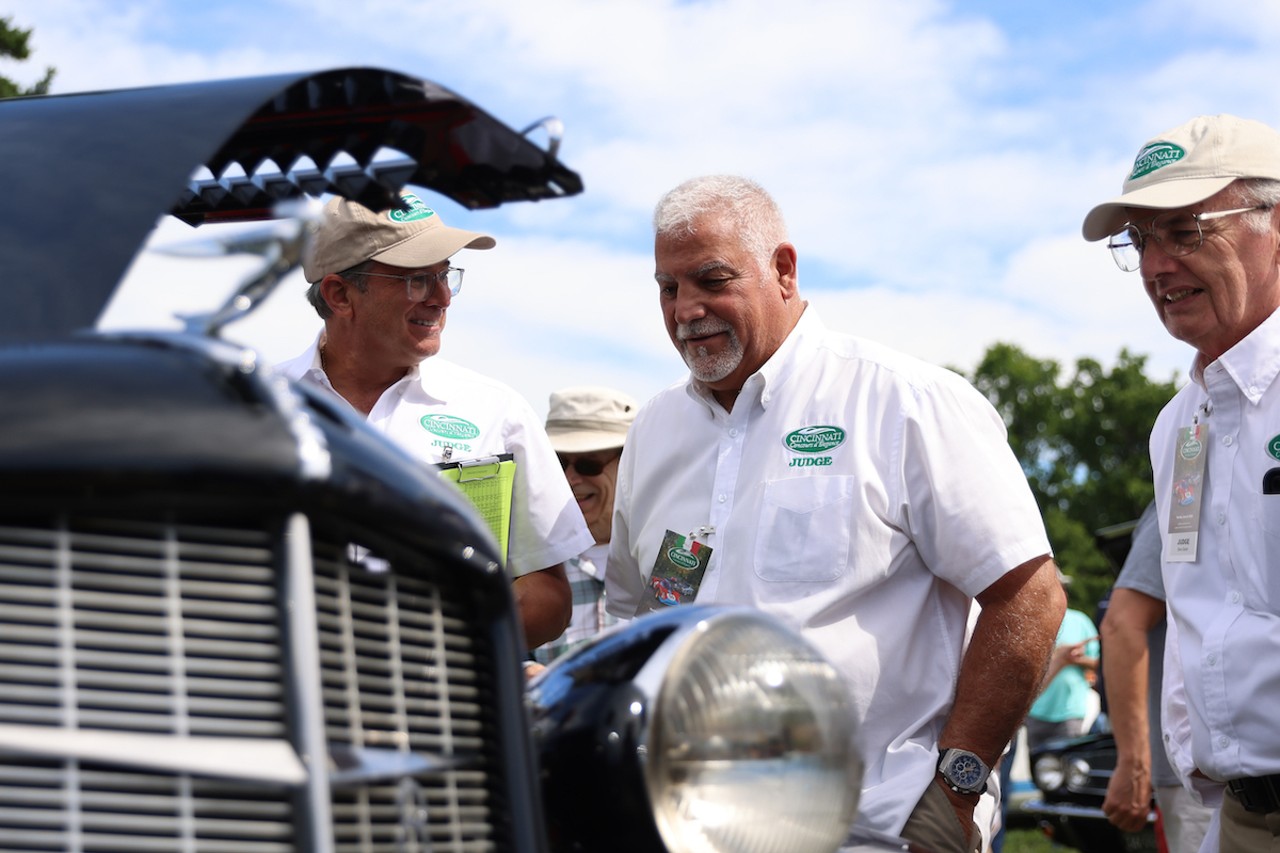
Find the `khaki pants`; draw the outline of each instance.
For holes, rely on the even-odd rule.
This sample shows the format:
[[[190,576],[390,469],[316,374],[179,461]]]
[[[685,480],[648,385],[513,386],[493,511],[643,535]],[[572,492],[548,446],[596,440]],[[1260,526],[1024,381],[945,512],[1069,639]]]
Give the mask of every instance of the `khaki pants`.
[[[1224,795],[1220,816],[1219,850],[1223,853],[1280,853],[1280,811],[1267,814],[1247,811],[1236,797],[1228,790]]]
[[[976,824],[971,824],[970,841],[966,844],[960,824],[946,794],[936,781],[931,781],[910,816],[901,834],[903,838],[933,853],[980,853],[982,836]]]

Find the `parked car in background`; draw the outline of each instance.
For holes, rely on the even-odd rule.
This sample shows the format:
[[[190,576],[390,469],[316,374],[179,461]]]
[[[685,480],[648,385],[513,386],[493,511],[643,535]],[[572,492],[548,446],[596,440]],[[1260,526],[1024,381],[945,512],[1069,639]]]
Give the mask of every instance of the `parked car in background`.
[[[1116,760],[1114,739],[1109,732],[1062,741],[1051,742],[1031,753],[1032,775],[1041,796],[1026,803],[1023,809],[1037,817],[1042,829],[1057,843],[1089,853],[1135,853],[1158,850],[1154,829],[1155,816],[1153,812],[1145,829],[1136,833],[1122,833],[1106,819],[1101,807]]]
[[[218,330],[253,307],[297,265],[311,227],[306,200],[330,192],[385,210],[405,183],[444,194],[473,209],[580,193],[579,176],[530,140],[444,87],[392,71],[358,69],[0,101],[0,243],[5,301],[0,327],[0,849],[244,853],[541,853],[545,850],[831,852],[846,836],[860,784],[845,690],[836,671],[795,633],[755,611],[686,607],[621,628],[550,669],[527,694],[522,637],[497,542],[460,491],[417,464],[326,394],[282,379],[251,349],[220,339]],[[88,332],[161,214],[199,225],[213,252],[242,251],[260,256],[260,266],[210,314],[188,318],[184,332]],[[219,238],[219,224],[273,219],[259,231]]]

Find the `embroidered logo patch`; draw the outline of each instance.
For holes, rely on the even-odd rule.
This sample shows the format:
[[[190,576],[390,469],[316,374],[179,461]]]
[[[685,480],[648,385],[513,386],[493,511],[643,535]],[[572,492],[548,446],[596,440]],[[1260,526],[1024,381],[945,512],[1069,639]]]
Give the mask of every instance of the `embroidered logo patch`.
[[[821,453],[829,451],[843,444],[846,438],[846,431],[839,427],[827,425],[805,427],[791,432],[784,437],[783,441],[785,446],[793,452],[806,453]]]
[[[388,217],[393,221],[401,223],[425,219],[435,215],[434,211],[429,207],[418,197],[411,193],[404,193],[402,199],[408,205],[409,209],[405,210],[392,209],[388,211]]]
[[[480,431],[476,425],[464,419],[446,414],[427,414],[420,419],[420,424],[429,432],[447,439],[462,440],[473,439],[479,436]]]
[[[1141,150],[1135,160],[1133,170],[1128,180],[1135,180],[1184,158],[1186,153],[1182,147],[1168,142],[1154,142]]]
[[[1269,454],[1276,459],[1280,459],[1280,435],[1277,435],[1270,440],[1267,445],[1267,449]]]

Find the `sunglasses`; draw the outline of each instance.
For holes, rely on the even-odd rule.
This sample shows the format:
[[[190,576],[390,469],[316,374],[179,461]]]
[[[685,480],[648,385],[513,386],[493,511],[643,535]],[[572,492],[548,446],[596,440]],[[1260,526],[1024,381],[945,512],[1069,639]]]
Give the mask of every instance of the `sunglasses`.
[[[608,464],[619,458],[620,454],[603,459],[584,457],[578,457],[571,460],[560,455],[559,460],[563,471],[571,467],[582,477],[592,477],[600,475]]]

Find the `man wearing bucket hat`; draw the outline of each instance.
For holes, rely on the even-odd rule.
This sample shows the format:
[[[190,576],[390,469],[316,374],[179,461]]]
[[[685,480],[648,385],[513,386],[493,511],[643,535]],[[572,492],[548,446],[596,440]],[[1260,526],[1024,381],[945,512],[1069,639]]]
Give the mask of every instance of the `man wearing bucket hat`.
[[[463,249],[490,249],[496,244],[491,236],[449,227],[417,195],[402,193],[404,208],[375,212],[339,197],[328,201],[302,267],[310,286],[306,296],[325,323],[321,334],[303,354],[279,367],[289,377],[318,384],[345,400],[373,426],[421,462],[435,464],[510,453],[516,462],[507,564],[529,649],[560,636],[571,613],[570,594],[562,563],[589,547],[593,541],[560,471],[542,425],[525,400],[503,384],[438,357],[448,309],[462,286],[463,270],[450,264],[451,256]]]
[[[1167,332],[1195,348],[1189,381],[1159,414],[1150,441],[1168,610],[1163,726],[1168,753],[1184,784],[1221,810],[1201,850],[1280,850],[1280,738],[1275,709],[1280,708],[1280,422],[1280,217],[1280,133],[1259,122],[1220,115],[1197,117],[1150,140],[1141,148],[1119,196],[1090,210],[1083,223],[1086,240],[1105,239],[1120,269],[1137,272]]]
[[[534,654],[535,660],[545,664],[583,642],[618,620],[604,609],[604,582],[611,532],[618,463],[629,427],[639,406],[628,394],[609,388],[594,386],[578,386],[558,390],[550,395],[546,431],[563,467],[565,476],[595,541],[591,548],[566,563],[566,571],[572,591],[573,613],[570,626],[560,638],[539,648]]]

